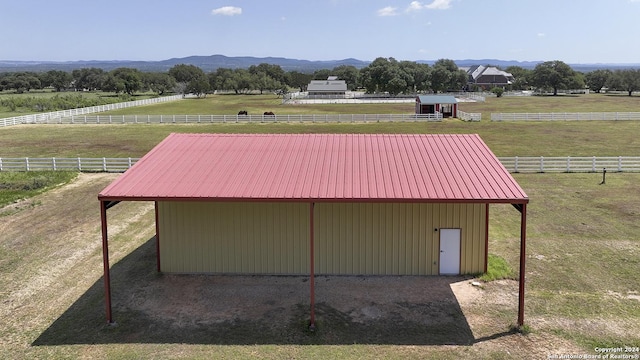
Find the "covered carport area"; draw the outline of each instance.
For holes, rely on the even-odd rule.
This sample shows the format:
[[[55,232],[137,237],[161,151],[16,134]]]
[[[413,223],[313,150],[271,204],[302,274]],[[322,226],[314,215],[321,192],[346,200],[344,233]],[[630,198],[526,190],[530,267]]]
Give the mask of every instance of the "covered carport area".
[[[524,257],[526,245],[526,212],[527,196],[477,135],[253,135],[211,134],[188,135],[172,134],[99,194],[101,214],[106,315],[108,324],[114,322],[112,310],[107,210],[121,201],[153,201],[156,209],[156,263],[158,271],[162,271],[162,256],[161,207],[175,203],[192,204],[214,203],[273,204],[296,204],[302,213],[300,225],[307,233],[299,239],[305,243],[306,257],[302,265],[309,277],[310,303],[310,327],[315,327],[315,288],[318,228],[326,225],[318,222],[317,207],[328,203],[421,204],[474,204],[486,207],[484,222],[489,223],[489,204],[505,203],[514,205],[521,213],[521,249],[518,324],[524,324]],[[487,247],[485,243],[483,257],[486,272]],[[488,241],[488,227],[485,227],[484,242]]]

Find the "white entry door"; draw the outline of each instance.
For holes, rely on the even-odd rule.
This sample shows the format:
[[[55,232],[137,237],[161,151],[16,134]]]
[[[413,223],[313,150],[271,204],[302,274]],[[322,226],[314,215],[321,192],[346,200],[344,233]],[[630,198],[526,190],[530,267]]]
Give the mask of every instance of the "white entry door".
[[[439,271],[441,275],[456,275],[460,273],[460,245],[461,229],[440,229],[440,244]]]

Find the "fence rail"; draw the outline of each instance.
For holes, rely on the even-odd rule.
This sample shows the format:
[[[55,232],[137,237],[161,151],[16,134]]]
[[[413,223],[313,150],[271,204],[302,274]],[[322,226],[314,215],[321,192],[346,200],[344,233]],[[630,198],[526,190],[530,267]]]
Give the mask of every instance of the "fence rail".
[[[481,121],[482,115],[481,113],[469,113],[458,110],[457,112],[458,118],[464,121]]]
[[[606,120],[610,121],[623,120],[640,120],[640,112],[603,112],[597,113],[592,113],[491,113],[491,121],[571,121]]]
[[[530,172],[599,172],[605,169],[610,172],[640,172],[640,157],[625,157],[621,156],[615,157],[541,157],[519,157],[499,158],[503,165],[511,172],[519,173]]]
[[[187,123],[273,123],[310,122],[314,123],[331,122],[354,123],[383,122],[408,122],[431,121],[442,121],[442,114],[329,114],[269,115],[95,115],[73,116],[55,119],[48,121],[40,122],[46,124],[155,124],[168,123],[172,124]]]
[[[516,173],[531,173],[552,172],[556,173],[571,172],[601,172],[604,168],[609,172],[640,172],[640,157],[627,157],[620,156],[616,157],[498,157],[508,171]],[[66,170],[88,172],[124,172],[136,163],[140,158],[80,158],[0,158],[0,171],[25,171],[48,170]]]
[[[27,157],[23,158],[0,158],[0,171],[28,171],[47,170],[62,171],[66,170],[70,171],[93,172],[124,172],[137,162],[139,158],[68,158],[32,158]]]
[[[57,111],[53,112],[34,114],[0,119],[0,126],[8,126],[22,124],[56,123],[64,119],[75,116],[114,110],[145,105],[155,104],[182,99],[183,95],[170,96],[139,100],[81,108]]]

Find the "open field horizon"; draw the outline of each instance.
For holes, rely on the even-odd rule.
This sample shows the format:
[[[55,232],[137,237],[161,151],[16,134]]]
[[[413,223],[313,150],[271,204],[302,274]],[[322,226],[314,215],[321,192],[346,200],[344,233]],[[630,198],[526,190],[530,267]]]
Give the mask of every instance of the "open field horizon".
[[[455,119],[446,119],[442,122],[369,123],[365,124],[303,124],[297,123],[215,124],[63,125],[19,125],[0,129],[0,157],[141,157],[171,132],[296,133],[478,133],[497,156],[637,156],[640,152],[640,121],[601,121],[489,122],[490,112],[539,111],[611,111],[640,112],[640,97],[597,95],[582,96],[489,98],[483,103],[461,103],[462,111],[483,113],[483,120],[479,122],[465,122]],[[283,105],[278,97],[271,95],[221,95],[198,99],[191,99],[106,112],[100,115],[235,114],[242,109],[258,115],[269,109],[277,114],[396,113],[412,113],[414,104],[341,104]]]

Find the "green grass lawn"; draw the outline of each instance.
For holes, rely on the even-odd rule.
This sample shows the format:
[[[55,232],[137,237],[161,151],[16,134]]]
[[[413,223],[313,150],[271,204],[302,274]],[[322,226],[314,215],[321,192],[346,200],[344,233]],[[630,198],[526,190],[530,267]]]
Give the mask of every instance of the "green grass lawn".
[[[0,157],[140,157],[172,132],[185,133],[478,133],[497,156],[638,156],[640,152],[640,122],[629,121],[613,122],[598,121],[580,122],[493,123],[489,122],[470,123],[454,120],[449,120],[441,123],[379,123],[357,124],[211,124],[99,125],[48,125],[42,126],[24,125],[0,128]]]
[[[251,115],[260,115],[268,111],[273,111],[276,115],[297,114],[375,114],[408,113],[414,112],[415,103],[385,104],[309,104],[299,105],[283,104],[281,98],[274,95],[210,95],[205,98],[188,98],[181,101],[111,111],[100,114],[111,115],[200,115],[206,114],[221,115],[234,115],[244,109]]]
[[[616,95],[594,94],[578,96],[564,96],[487,98],[485,103],[462,103],[461,108],[465,111],[482,112],[484,121],[478,122],[467,122],[451,119],[438,123],[308,124],[230,124],[80,125],[76,126],[62,125],[35,126],[25,125],[0,128],[0,157],[138,157],[143,155],[171,132],[199,133],[388,133],[478,133],[497,156],[637,156],[640,152],[640,122],[633,121],[535,122],[520,123],[514,122],[489,122],[490,112],[536,111],[640,111],[640,98]],[[106,114],[170,115],[175,114],[234,114],[243,109],[258,114],[268,110],[277,114],[376,113],[409,113],[413,111],[413,104],[365,104],[283,105],[278,97],[271,95],[218,95],[200,99],[191,99],[114,111]]]
[[[636,96],[630,97],[625,95],[595,94],[587,95],[569,95],[547,96],[510,97],[492,98],[487,98],[487,102],[465,103],[461,103],[459,106],[461,110],[467,112],[482,113],[482,117],[483,121],[490,121],[491,118],[490,113],[553,113],[576,112],[640,112],[640,97]]]

